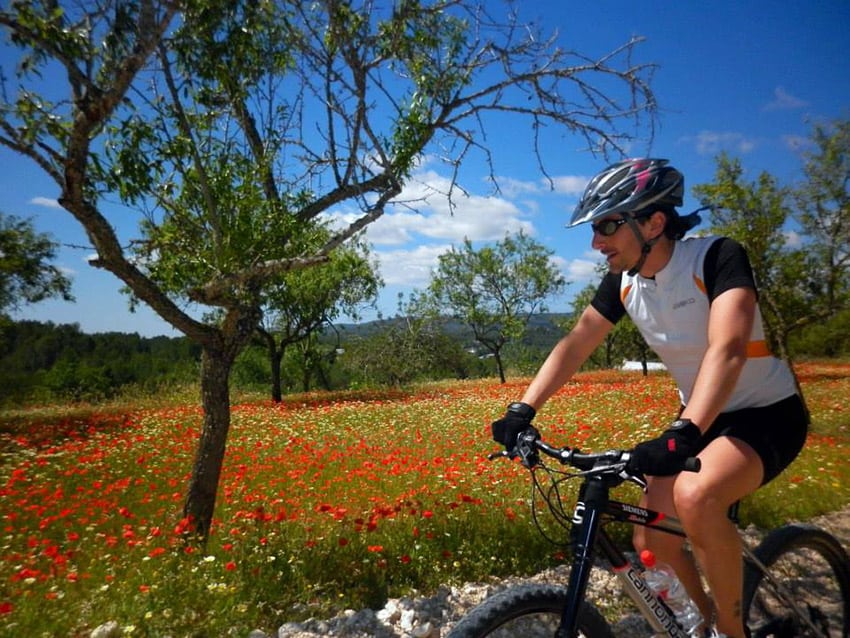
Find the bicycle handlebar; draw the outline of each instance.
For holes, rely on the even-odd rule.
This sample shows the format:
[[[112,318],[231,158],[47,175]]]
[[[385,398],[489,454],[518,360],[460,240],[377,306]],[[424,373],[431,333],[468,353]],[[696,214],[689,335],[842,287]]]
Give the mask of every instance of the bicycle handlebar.
[[[575,448],[553,446],[543,441],[535,430],[529,429],[519,434],[514,451],[503,451],[489,455],[490,460],[500,457],[519,458],[525,467],[532,468],[539,464],[539,451],[565,465],[568,465],[589,474],[615,474],[626,480],[631,480],[644,486],[645,482],[640,473],[628,468],[632,450],[611,450],[594,453],[584,453]],[[698,472],[701,467],[701,460],[695,457],[689,457],[684,462],[682,471]]]

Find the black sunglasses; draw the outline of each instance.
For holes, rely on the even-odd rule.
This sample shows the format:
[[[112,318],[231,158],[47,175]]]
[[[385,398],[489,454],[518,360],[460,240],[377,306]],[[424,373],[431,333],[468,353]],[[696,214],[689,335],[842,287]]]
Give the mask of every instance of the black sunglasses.
[[[619,219],[608,219],[591,225],[593,232],[605,237],[609,237],[616,233],[620,226],[628,222],[626,218],[621,218]]]

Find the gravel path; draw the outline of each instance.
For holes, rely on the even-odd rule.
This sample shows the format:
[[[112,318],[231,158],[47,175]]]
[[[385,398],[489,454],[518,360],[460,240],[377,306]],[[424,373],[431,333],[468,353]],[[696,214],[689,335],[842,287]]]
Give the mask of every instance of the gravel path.
[[[382,610],[346,611],[331,619],[323,620],[312,619],[302,622],[286,624],[280,627],[276,635],[272,637],[260,631],[251,632],[248,638],[317,638],[328,636],[344,638],[440,638],[446,635],[453,624],[474,606],[487,597],[509,586],[523,582],[547,582],[566,583],[568,567],[560,566],[529,578],[513,578],[484,583],[469,583],[459,587],[443,587],[432,596],[412,597],[389,600]],[[625,616],[614,628],[618,638],[635,638],[648,636],[648,632],[643,620],[634,613],[626,613],[630,604],[620,592],[615,577],[597,568],[591,579],[591,596],[605,613],[606,608],[624,610]],[[835,535],[846,547],[850,548],[850,506],[841,510],[811,521]],[[757,542],[760,534],[754,528],[744,531],[751,541]]]

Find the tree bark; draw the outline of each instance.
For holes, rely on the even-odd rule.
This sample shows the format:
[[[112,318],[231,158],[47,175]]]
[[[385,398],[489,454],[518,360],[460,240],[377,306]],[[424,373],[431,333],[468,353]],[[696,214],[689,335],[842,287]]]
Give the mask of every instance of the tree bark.
[[[272,346],[269,351],[271,374],[271,389],[272,399],[274,403],[282,403],[282,388],[281,369],[284,352],[283,347],[279,348]]]
[[[234,358],[228,353],[206,346],[202,353],[201,372],[201,396],[204,413],[202,427],[184,508],[184,516],[189,520],[189,528],[204,544],[209,536],[215,507],[217,490],[222,469],[230,423],[229,378]]]

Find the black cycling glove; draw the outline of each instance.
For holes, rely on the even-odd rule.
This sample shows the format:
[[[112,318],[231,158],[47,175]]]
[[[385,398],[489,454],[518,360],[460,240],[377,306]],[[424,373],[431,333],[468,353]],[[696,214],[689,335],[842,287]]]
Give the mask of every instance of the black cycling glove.
[[[629,464],[630,470],[653,476],[669,476],[677,474],[683,470],[687,459],[696,455],[701,434],[699,428],[688,419],[678,419],[659,437],[639,444],[633,449]]]
[[[531,406],[527,404],[519,402],[509,404],[505,416],[498,420],[492,423],[491,427],[494,440],[504,445],[507,450],[511,451],[515,448],[518,435],[529,428],[533,428],[531,422],[536,413],[535,409]]]

